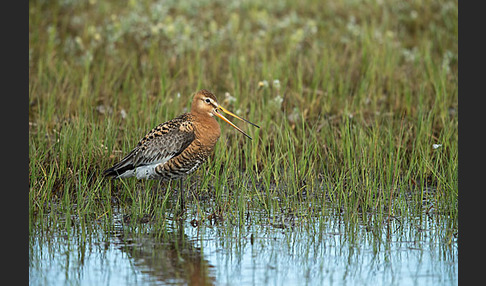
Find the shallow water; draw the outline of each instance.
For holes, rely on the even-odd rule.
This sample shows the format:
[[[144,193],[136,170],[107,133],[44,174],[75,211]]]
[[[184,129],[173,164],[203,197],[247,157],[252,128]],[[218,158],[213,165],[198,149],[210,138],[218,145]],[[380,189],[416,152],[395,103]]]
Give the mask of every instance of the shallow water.
[[[457,239],[449,240],[443,236],[443,227],[437,224],[438,220],[425,215],[412,219],[392,222],[387,229],[378,233],[363,226],[351,227],[338,215],[331,215],[317,219],[283,224],[262,223],[239,226],[224,222],[214,225],[207,221],[195,227],[190,223],[191,214],[182,222],[171,221],[165,231],[152,231],[157,221],[142,225],[124,222],[123,214],[114,214],[109,225],[94,223],[83,228],[75,227],[68,231],[56,231],[56,227],[51,227],[52,231],[32,233],[30,237],[29,262],[29,279],[31,285],[178,285],[182,284],[195,285],[398,285],[458,285]]]

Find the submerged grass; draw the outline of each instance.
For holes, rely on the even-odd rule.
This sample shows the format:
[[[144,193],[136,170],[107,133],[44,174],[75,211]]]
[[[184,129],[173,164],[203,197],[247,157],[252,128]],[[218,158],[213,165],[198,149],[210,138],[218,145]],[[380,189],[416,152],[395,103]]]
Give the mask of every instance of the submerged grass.
[[[221,1],[129,1],[121,6],[119,1],[35,1],[29,3],[29,209],[31,230],[55,217],[56,212],[73,215],[82,220],[109,220],[115,206],[135,221],[158,221],[160,229],[178,208],[178,184],[130,180],[110,182],[100,174],[130,150],[147,130],[188,110],[194,91],[203,88],[212,90],[224,106],[260,125],[261,129],[245,128],[254,139],[250,141],[223,124],[221,137],[214,154],[207,163],[185,181],[186,195],[198,221],[225,221],[239,226],[249,222],[249,213],[265,213],[274,225],[288,225],[290,217],[312,220],[325,213],[341,215],[350,224],[363,224],[371,228],[384,229],[391,219],[420,216],[425,212],[447,220],[447,238],[458,231],[458,196],[457,1],[369,1],[365,3],[308,1],[270,3],[250,0],[228,3]],[[267,223],[254,218],[253,223]]]

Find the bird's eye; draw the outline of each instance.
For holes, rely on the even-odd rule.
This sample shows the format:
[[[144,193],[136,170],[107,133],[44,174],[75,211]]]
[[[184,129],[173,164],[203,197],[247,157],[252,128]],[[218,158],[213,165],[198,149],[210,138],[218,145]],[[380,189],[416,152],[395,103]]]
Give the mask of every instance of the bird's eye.
[[[206,97],[205,102],[209,104],[211,102],[209,98],[207,98]]]

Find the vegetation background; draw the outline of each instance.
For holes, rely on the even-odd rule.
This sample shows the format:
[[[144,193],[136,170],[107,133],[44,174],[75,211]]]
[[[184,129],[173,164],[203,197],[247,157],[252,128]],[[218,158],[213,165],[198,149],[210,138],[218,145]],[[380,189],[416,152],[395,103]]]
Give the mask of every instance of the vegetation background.
[[[458,233],[458,1],[351,1],[182,1],[66,1],[29,1],[29,232],[45,231],[62,220],[65,229],[72,228],[69,214],[75,215],[81,228],[95,221],[110,223],[113,212],[120,211],[140,222],[157,221],[161,228],[176,206],[177,187],[150,181],[126,180],[112,183],[101,176],[102,172],[129,151],[149,129],[188,110],[194,92],[202,88],[212,90],[225,107],[261,126],[257,129],[240,125],[255,139],[251,141],[222,123],[222,134],[213,157],[186,181],[191,212],[201,222],[215,218],[243,226],[247,213],[265,213],[261,222],[288,223],[288,217],[297,217],[303,225],[310,220],[318,220],[326,213],[340,214],[351,225],[364,225],[379,232],[392,220],[428,213],[440,224],[444,242],[450,243]]]

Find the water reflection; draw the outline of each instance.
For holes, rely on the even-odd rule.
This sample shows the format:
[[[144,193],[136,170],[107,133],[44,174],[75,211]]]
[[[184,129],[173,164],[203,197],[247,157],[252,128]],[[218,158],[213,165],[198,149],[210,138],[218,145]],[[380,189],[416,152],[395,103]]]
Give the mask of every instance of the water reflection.
[[[148,234],[140,236],[135,236],[128,234],[122,229],[117,231],[114,235],[117,239],[118,249],[127,254],[127,256],[132,262],[134,267],[142,273],[146,274],[165,285],[169,284],[202,285],[214,285],[214,277],[210,276],[212,266],[204,259],[200,248],[196,247],[186,234],[182,223],[177,223],[175,228],[163,233],[159,238],[152,234]]]
[[[441,237],[440,228],[435,224],[421,230],[419,236],[415,235],[417,228],[410,227],[405,220],[391,226],[391,231],[372,232],[363,227],[348,230],[346,224],[335,217],[331,217],[322,224],[317,223],[309,229],[307,223],[284,229],[276,228],[270,224],[256,225],[246,228],[200,228],[198,233],[203,239],[205,258],[216,267],[216,284],[231,285],[443,285],[457,285],[457,244],[448,245]],[[192,237],[191,229],[187,229],[187,234]]]
[[[448,221],[430,220],[425,217],[392,223],[388,229],[375,230],[362,226],[352,227],[340,218],[332,215],[305,222],[296,221],[291,227],[275,227],[279,224],[263,223],[270,218],[260,217],[257,223],[240,226],[226,222],[215,225],[206,222],[195,228],[187,221],[170,225],[166,229],[154,231],[153,224],[124,224],[120,218],[123,214],[116,214],[110,226],[87,225],[85,230],[75,227],[68,233],[32,233],[30,239],[29,276],[31,285],[73,284],[106,285],[319,285],[458,285],[457,240],[448,243],[448,238],[443,235]]]

